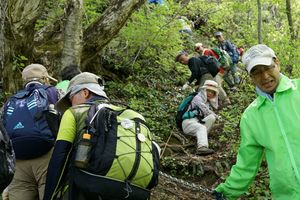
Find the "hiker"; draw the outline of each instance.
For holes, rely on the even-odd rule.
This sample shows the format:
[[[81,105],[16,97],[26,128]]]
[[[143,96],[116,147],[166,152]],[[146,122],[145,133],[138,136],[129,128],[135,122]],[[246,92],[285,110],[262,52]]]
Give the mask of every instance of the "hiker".
[[[300,109],[299,105],[300,97],[300,79],[291,79],[280,73],[280,67],[279,60],[271,48],[263,44],[259,44],[252,47],[244,53],[242,60],[251,79],[256,87],[257,97],[248,107],[242,115],[240,124],[241,138],[240,146],[238,152],[236,164],[232,167],[231,172],[224,183],[220,184],[215,190],[216,199],[236,199],[241,195],[246,192],[254,179],[261,165],[263,158],[267,159],[266,160],[270,177],[270,186],[272,198],[278,200],[299,199],[300,195],[300,162],[299,153],[300,137],[299,133]]]
[[[148,0],[148,3],[151,4],[151,3],[156,4],[164,4],[164,1],[162,0]]]
[[[189,68],[191,72],[191,75],[187,82],[182,86],[182,90],[184,90],[195,80],[197,80],[195,84],[200,86],[199,87],[203,86],[203,85],[206,80],[213,80],[214,77],[210,74],[207,68],[206,69],[202,62],[199,58],[193,57],[190,58],[187,52],[183,51],[176,56],[175,61],[180,63],[184,65],[188,65]]]
[[[206,80],[204,84],[198,93],[193,99],[187,111],[191,111],[195,113],[195,117],[183,119],[182,124],[182,129],[185,134],[189,135],[196,136],[197,140],[197,146],[196,155],[206,155],[213,154],[215,150],[208,148],[208,140],[207,136],[212,127],[215,122],[217,115],[211,109],[218,109],[218,95],[219,91],[218,88],[218,84],[214,81],[210,80]]]
[[[67,172],[64,166],[68,161],[68,155],[72,147],[76,132],[76,123],[74,114],[67,108],[72,106],[76,106],[88,102],[92,102],[98,100],[107,100],[108,98],[104,91],[104,87],[100,85],[98,81],[99,77],[91,73],[83,72],[74,77],[70,82],[67,92],[59,101],[56,105],[59,111],[63,113],[63,114],[54,150],[49,164],[44,199],[45,200],[51,199],[54,194],[55,190],[61,183],[60,176],[66,176]]]
[[[70,110],[66,110],[72,106],[76,106],[88,102],[92,102],[98,100],[107,100],[108,98],[104,91],[104,87],[99,84],[100,77],[88,72],[83,72],[71,79],[67,92],[59,101],[56,106],[63,114],[55,146],[49,165],[48,169],[46,187],[45,191],[44,200],[50,200],[54,194],[55,190],[61,183],[60,177],[64,176],[68,173],[64,166],[68,161],[68,155],[72,147],[76,132],[76,123],[74,114]]]
[[[191,22],[187,19],[188,18],[184,16],[180,16],[178,19],[178,21],[179,21],[181,25],[181,29],[178,31],[181,33],[185,33],[189,35],[190,36],[194,35],[193,34],[192,30],[192,26]]]
[[[231,103],[230,100],[227,95],[222,85],[223,85],[223,78],[225,70],[221,63],[220,64],[219,73],[215,76],[213,80],[217,82],[219,87],[219,94],[220,100],[224,102],[225,103],[229,104]],[[219,56],[211,49],[205,48],[204,47],[202,43],[196,43],[195,46],[195,51],[201,55],[199,56],[212,56],[218,60],[219,60]]]
[[[238,75],[237,74],[237,64],[239,60],[239,56],[238,52],[236,48],[232,43],[227,40],[225,40],[223,35],[222,32],[216,32],[214,36],[218,42],[218,46],[222,49],[226,51],[230,56],[232,60],[232,65],[227,73],[224,74],[224,79],[225,81],[229,86],[231,90],[235,90],[237,85],[240,83],[240,79]],[[233,81],[231,80],[230,75],[232,76],[233,80]]]
[[[69,64],[71,65],[66,66],[62,69],[60,73],[61,81],[55,86],[58,90],[59,91],[61,96],[62,96],[66,93],[70,80],[81,72],[78,66],[74,64]]]
[[[144,156],[147,153],[152,153],[148,150],[150,146],[144,147],[151,136],[147,135],[151,132],[143,126],[141,115],[136,116],[132,110],[120,112],[118,114],[130,114],[135,118],[131,120],[128,115],[121,123],[116,122],[116,115],[110,112],[113,108],[104,109],[108,103],[108,98],[104,90],[104,86],[99,84],[101,80],[100,76],[87,72],[83,72],[71,79],[67,92],[63,98],[57,103],[57,107],[60,112],[64,113],[62,119],[53,153],[49,165],[44,200],[55,199],[60,198],[72,200],[74,196],[81,200],[85,199],[87,200],[102,199],[102,194],[99,188],[104,188],[108,187],[105,192],[110,193],[114,193],[109,195],[118,195],[111,191],[117,188],[116,184],[121,181],[113,181],[110,179],[100,179],[106,182],[104,185],[96,176],[92,176],[96,179],[91,185],[87,182],[93,178],[83,179],[83,175],[79,175],[82,169],[88,170],[86,166],[92,166],[92,162],[96,162],[101,157],[101,164],[97,163],[95,168],[106,167],[101,172],[107,171],[111,165],[106,159],[112,155],[112,160],[125,157],[125,159],[117,162],[118,167],[124,161],[129,161],[126,156],[136,155],[136,150],[129,145],[133,142],[135,144],[136,140],[143,141],[140,145],[143,150],[140,154]],[[128,165],[126,169],[119,169],[117,173],[123,175],[124,170],[128,177],[128,182],[124,183],[124,187],[120,189],[119,194],[129,191],[126,195],[136,195],[136,191],[130,181],[133,177],[130,178],[130,171],[132,167]],[[125,145],[121,151],[126,152],[129,147],[130,153],[113,154],[115,150],[113,140],[120,138],[122,144],[117,145]],[[79,150],[82,151],[92,149],[92,146],[87,146],[92,144],[96,152],[102,151],[97,156],[93,156],[91,159],[87,159],[89,154],[78,154]],[[127,128],[133,137],[128,137],[128,134],[115,136],[116,132],[110,131],[122,131],[126,133]],[[143,156],[138,162],[148,165],[153,160],[145,160]],[[105,134],[100,133],[96,127],[91,126],[100,123],[104,123],[99,125],[101,129]],[[78,182],[76,182],[76,178],[82,178],[81,181],[85,188],[80,187]],[[148,167],[148,171],[155,173],[158,178],[158,171]],[[69,190],[65,191],[65,185],[69,185]],[[122,126],[121,130],[113,125]],[[99,115],[106,118],[99,120]],[[144,180],[150,175],[143,175]],[[94,114],[99,112],[98,118]],[[91,120],[96,120],[92,125]],[[134,125],[136,131],[132,131]],[[78,146],[84,144],[84,148]],[[159,155],[157,151],[157,159],[159,159]],[[103,198],[106,199],[117,199],[115,198]],[[81,161],[85,157],[85,162]],[[85,187],[94,187],[89,189]],[[146,158],[150,158],[147,154]],[[89,142],[93,141],[93,144]]]
[[[48,105],[54,105],[58,99],[58,91],[54,86],[50,86],[50,80],[57,81],[49,75],[46,68],[40,64],[31,64],[26,66],[22,72],[22,77],[24,84],[24,89],[19,91],[11,97],[8,100],[4,105],[2,115],[4,125],[12,141],[16,157],[16,170],[12,182],[8,187],[9,199],[12,200],[29,200],[42,199],[44,194],[44,188],[46,180],[46,174],[50,157],[52,153],[52,149],[54,142],[54,134],[47,120],[48,114],[48,109],[52,111]]]

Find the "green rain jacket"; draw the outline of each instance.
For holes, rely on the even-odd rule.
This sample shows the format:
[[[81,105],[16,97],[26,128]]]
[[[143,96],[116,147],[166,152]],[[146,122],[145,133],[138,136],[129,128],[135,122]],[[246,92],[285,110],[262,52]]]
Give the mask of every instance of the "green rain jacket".
[[[265,155],[268,167],[270,178],[270,187],[272,195],[272,199],[279,200],[300,200],[300,79],[292,80],[282,75],[279,85],[273,97],[273,101],[264,96],[260,95],[249,106],[245,111],[241,119],[240,127],[241,133],[241,141],[237,157],[237,163],[233,166],[230,174],[226,181],[217,187],[216,191],[224,194],[227,199],[236,199],[241,195],[247,191],[248,187],[252,182],[256,175],[261,164],[263,155]]]

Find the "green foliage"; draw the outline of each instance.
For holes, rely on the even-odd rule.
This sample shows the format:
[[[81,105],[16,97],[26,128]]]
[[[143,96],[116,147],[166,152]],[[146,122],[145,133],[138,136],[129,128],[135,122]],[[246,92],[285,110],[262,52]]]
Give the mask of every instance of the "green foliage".
[[[159,6],[147,5],[134,14],[126,26],[122,29],[118,38],[111,42],[105,50],[106,59],[109,61],[114,63],[114,69],[121,71],[125,71],[130,75],[134,76],[143,80],[142,78],[150,78],[157,75],[162,70],[167,73],[174,69],[174,59],[179,50],[183,48],[182,43],[181,36],[179,32],[180,26],[176,18],[177,16],[176,12],[177,6],[171,4],[167,6]]]
[[[156,135],[158,140],[160,140],[159,137],[164,138],[168,136],[173,128],[175,124],[174,119],[174,113],[170,113],[168,100],[167,96],[162,96],[163,92],[159,90],[159,86],[152,83],[150,87],[141,86],[138,82],[133,80],[133,81],[126,83],[107,82],[107,88],[110,98],[115,99],[119,99],[119,101],[128,103],[131,108],[140,112],[141,112],[146,119],[151,131]]]
[[[57,19],[61,18],[64,12],[65,0],[59,0],[57,1],[46,1],[46,4],[44,12],[38,20],[35,26],[35,30],[38,30],[48,25],[52,24],[57,21]]]
[[[12,63],[12,69],[13,71],[17,71],[21,72],[25,66],[26,62],[29,59],[22,55],[18,55],[14,57]]]
[[[104,11],[108,6],[110,2],[109,0],[85,0],[84,3],[84,9],[85,13],[84,14],[84,18],[83,25],[85,28],[93,22],[98,18],[99,18]]]
[[[42,15],[39,19],[35,27],[36,31],[48,25],[55,23],[58,19],[62,19],[62,18],[64,14],[64,8],[66,5],[66,0],[60,0],[56,1],[46,1],[46,6],[44,11]],[[108,0],[84,0],[83,3],[84,10],[83,19],[83,27],[86,28],[98,18],[102,16],[101,15],[104,11],[109,5],[110,1]]]

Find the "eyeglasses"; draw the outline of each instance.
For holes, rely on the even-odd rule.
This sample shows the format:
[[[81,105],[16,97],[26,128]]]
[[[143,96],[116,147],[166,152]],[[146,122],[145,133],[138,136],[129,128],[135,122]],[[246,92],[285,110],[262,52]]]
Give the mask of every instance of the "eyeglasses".
[[[82,91],[83,90],[80,90],[74,93],[69,95],[69,97],[68,97],[70,101],[71,101],[74,96]],[[71,91],[71,93],[72,93],[72,92]]]
[[[252,70],[251,69],[250,76],[254,78],[258,77],[263,74],[263,73],[268,72],[274,69],[275,67],[274,63],[273,65],[268,66],[264,66],[256,67],[256,68]]]

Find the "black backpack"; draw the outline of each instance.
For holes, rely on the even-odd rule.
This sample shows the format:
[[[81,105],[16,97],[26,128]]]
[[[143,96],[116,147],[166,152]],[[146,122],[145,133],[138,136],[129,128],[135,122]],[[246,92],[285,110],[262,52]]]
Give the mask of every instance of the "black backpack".
[[[214,78],[218,73],[219,71],[219,69],[221,66],[221,64],[215,57],[211,56],[199,56],[200,61],[201,60],[205,67]]]
[[[153,140],[153,136],[146,124],[142,115],[128,108],[121,107],[110,104],[103,103],[90,105],[83,130],[79,130],[74,143],[74,151],[70,173],[72,189],[71,187],[72,200],[76,195],[76,188],[90,195],[99,195],[103,199],[109,199],[113,200],[118,199],[141,200],[149,199],[150,195],[150,190],[158,184],[159,166],[159,153],[156,144]],[[85,165],[78,161],[84,157],[85,157]],[[90,136],[86,138],[86,133]]]
[[[15,170],[15,155],[13,150],[12,143],[1,121],[0,124],[0,193],[9,185],[13,178],[13,177]]]

